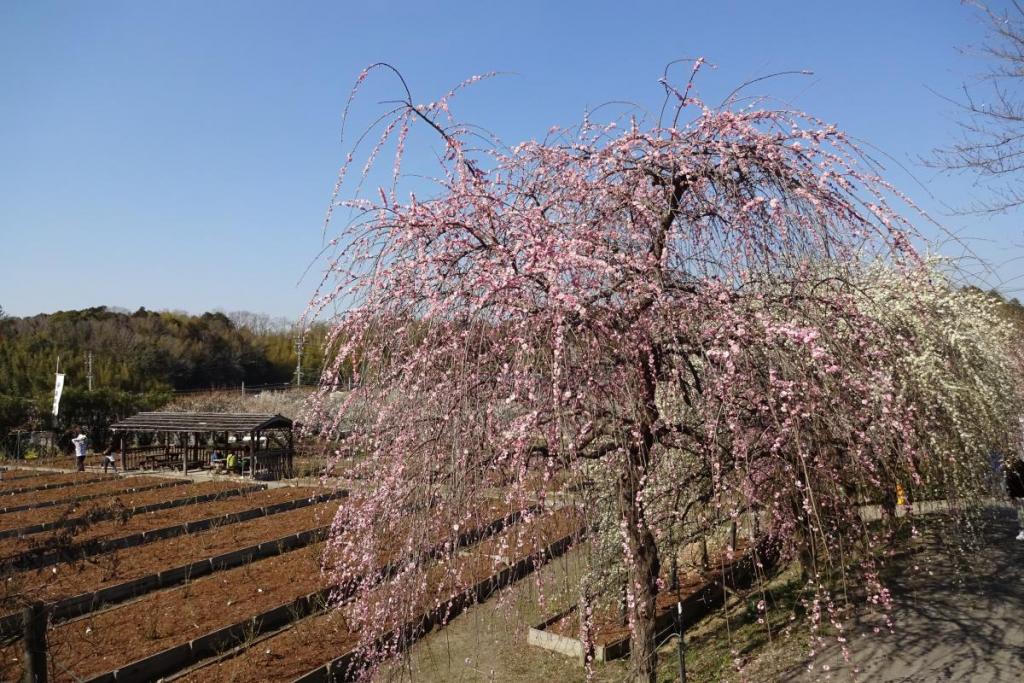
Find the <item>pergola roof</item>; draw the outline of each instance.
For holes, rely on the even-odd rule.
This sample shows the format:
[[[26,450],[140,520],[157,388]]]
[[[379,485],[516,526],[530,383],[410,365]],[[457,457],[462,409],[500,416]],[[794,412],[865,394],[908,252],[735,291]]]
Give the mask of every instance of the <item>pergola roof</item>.
[[[143,412],[119,421],[111,426],[112,430],[127,431],[170,432],[250,432],[277,429],[292,429],[293,421],[278,414],[192,412]]]

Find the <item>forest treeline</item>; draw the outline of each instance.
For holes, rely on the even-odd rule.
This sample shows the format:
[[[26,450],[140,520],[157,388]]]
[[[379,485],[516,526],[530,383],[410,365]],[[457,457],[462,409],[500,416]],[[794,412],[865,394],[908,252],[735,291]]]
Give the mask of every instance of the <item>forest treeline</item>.
[[[104,425],[123,415],[164,405],[176,391],[293,382],[296,368],[296,330],[290,321],[249,312],[192,314],[138,309],[135,313],[98,307],[19,318],[4,316],[0,308],[0,437],[14,429],[61,429],[73,424]],[[324,325],[314,325],[305,333],[303,351],[303,382],[316,383],[323,360]],[[65,379],[59,423],[50,417],[57,357]],[[92,391],[88,390],[88,357],[92,356]]]

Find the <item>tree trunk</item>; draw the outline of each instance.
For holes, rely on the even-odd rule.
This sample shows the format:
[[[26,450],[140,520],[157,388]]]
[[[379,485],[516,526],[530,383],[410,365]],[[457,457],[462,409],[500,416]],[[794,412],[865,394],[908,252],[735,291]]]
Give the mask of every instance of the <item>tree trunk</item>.
[[[801,580],[805,585],[816,580],[817,575],[816,562],[816,554],[814,548],[813,537],[808,530],[802,530],[797,533],[798,553],[798,559],[801,571]]]
[[[797,558],[799,562],[801,571],[801,579],[805,585],[817,579],[815,538],[812,528],[813,521],[800,500],[798,495],[792,498],[790,504],[797,527],[794,536],[797,547]],[[803,475],[797,475],[804,491],[808,485]]]
[[[882,494],[880,502],[880,513],[884,527],[888,527],[895,519],[897,506],[897,495],[895,490],[890,490],[887,485]]]
[[[629,608],[633,629],[630,648],[630,655],[633,680],[639,683],[655,683],[657,667],[655,629],[657,582],[660,566],[655,540],[637,500],[640,479],[643,469],[640,454],[633,451],[627,458],[627,466],[620,481],[620,503],[625,541],[629,556],[627,560],[627,576],[633,601]]]
[[[816,580],[817,571],[816,566],[816,559],[815,538],[810,527],[811,521],[807,519],[803,519],[799,517],[803,510],[794,503],[794,513],[797,517],[797,525],[794,535],[794,540],[796,544],[797,556],[801,572],[801,580],[805,585]]]

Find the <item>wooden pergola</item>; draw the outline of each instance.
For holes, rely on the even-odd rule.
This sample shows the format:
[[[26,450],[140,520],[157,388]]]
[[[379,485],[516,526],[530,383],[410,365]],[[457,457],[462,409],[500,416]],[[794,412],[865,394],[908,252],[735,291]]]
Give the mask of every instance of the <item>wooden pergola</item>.
[[[241,461],[243,473],[253,477],[281,478],[291,476],[294,452],[293,421],[278,414],[170,412],[142,412],[112,425],[116,445],[119,449],[122,469],[155,469],[161,467],[180,468],[184,474],[190,470],[212,467],[212,455],[216,450],[224,457],[232,453]],[[130,446],[129,441],[142,434],[154,435],[155,444]]]

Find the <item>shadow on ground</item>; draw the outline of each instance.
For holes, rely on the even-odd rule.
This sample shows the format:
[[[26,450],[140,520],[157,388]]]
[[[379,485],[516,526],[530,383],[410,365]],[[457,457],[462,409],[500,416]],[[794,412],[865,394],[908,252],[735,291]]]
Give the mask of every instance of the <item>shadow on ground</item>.
[[[838,648],[830,648],[814,659],[814,672],[794,675],[790,680],[816,680],[830,673],[833,680],[849,679],[849,674],[859,669],[858,680],[882,683],[948,681],[985,683],[1024,680],[1024,542],[1014,540],[1018,530],[1014,514],[1007,510],[992,511],[980,526],[977,546],[964,551],[949,547],[940,526],[929,526],[914,551],[895,560],[889,584],[893,592],[895,632],[887,635],[882,618],[867,616],[857,624],[857,632],[871,632],[876,625],[884,628],[881,635],[857,638],[851,642],[851,664],[844,663]]]

